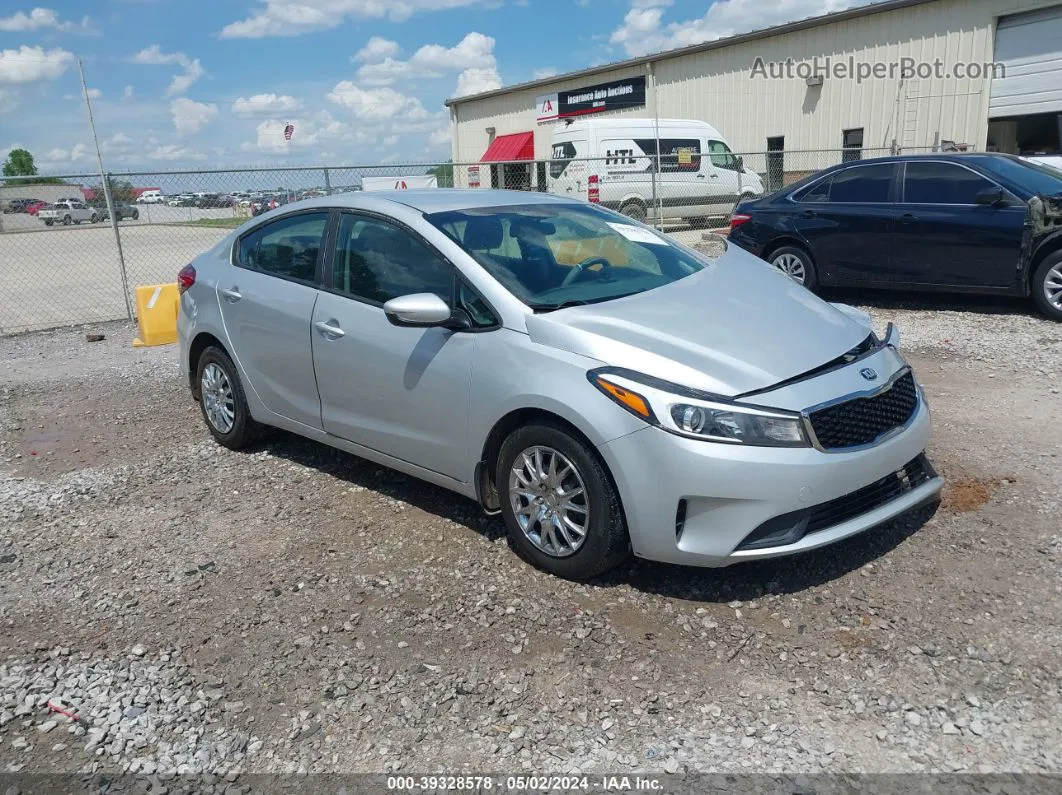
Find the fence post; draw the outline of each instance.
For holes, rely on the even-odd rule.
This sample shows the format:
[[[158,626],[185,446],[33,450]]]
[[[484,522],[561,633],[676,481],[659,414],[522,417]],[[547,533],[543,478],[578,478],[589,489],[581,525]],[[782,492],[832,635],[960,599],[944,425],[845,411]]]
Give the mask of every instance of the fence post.
[[[331,195],[332,192],[330,182],[330,173],[328,167],[323,169],[324,184],[324,188],[327,195]]]
[[[118,222],[114,208],[111,189],[111,176],[108,172],[103,178],[103,185],[105,196],[105,200],[115,238],[118,258],[123,296],[127,312],[127,319],[131,322],[134,315],[130,298],[127,273]]]

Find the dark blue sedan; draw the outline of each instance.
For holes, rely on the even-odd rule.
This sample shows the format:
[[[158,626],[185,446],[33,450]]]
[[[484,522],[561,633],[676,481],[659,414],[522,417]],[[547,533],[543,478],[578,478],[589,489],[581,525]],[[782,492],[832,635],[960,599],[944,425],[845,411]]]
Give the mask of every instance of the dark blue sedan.
[[[1062,171],[1013,156],[1000,154],[938,154],[890,157],[849,162],[824,170],[770,195],[738,205],[731,220],[730,241],[764,259],[808,287],[843,286],[991,293],[1032,297],[1045,315],[1062,322]]]

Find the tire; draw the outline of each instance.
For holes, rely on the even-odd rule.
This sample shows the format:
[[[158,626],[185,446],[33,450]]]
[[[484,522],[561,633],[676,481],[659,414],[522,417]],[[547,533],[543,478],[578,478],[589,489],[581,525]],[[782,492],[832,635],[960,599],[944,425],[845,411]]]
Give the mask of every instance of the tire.
[[[138,210],[134,210],[131,217],[133,221],[139,220],[139,212]]]
[[[44,222],[46,226],[52,226],[54,223],[54,221],[52,220],[45,220]]]
[[[62,224],[67,226],[71,224],[72,219],[71,216],[67,215],[63,218]]]
[[[771,252],[769,256],[765,258],[771,265],[790,276],[796,281],[809,289],[814,289],[818,284],[818,280],[815,265],[809,253],[800,246],[783,246]]]
[[[100,219],[98,215],[95,213],[93,213],[90,219],[90,223],[94,224],[99,223]]]
[[[1057,322],[1062,322],[1062,251],[1057,251],[1047,256],[1040,264],[1031,279],[1030,285],[1033,298],[1037,306],[1046,317]]]
[[[643,203],[635,201],[629,201],[620,206],[620,213],[638,222],[645,223],[647,219],[647,209]]]
[[[537,422],[514,430],[504,441],[500,449],[495,475],[500,497],[502,512],[511,544],[521,557],[539,568],[562,578],[579,581],[591,579],[627,560],[631,553],[629,536],[618,493],[604,465],[593,450],[557,423]],[[549,471],[549,461],[552,457],[562,478],[555,488],[536,489],[527,475],[531,469],[520,464],[525,455],[534,462],[534,451],[538,451],[541,470]],[[569,509],[563,515],[553,514],[556,519],[542,523],[543,511],[553,505],[558,493],[573,493],[582,484],[583,493],[568,500]],[[554,528],[566,519],[584,523],[582,541],[569,529],[567,538]],[[529,495],[541,492],[546,496],[533,504]],[[514,500],[518,503],[526,529],[518,518]],[[520,476],[514,476],[514,467],[521,472]],[[565,474],[565,467],[571,467],[571,474]]]
[[[236,369],[227,353],[219,347],[210,346],[202,353],[196,366],[196,383],[200,398],[200,405],[208,430],[219,444],[233,450],[243,449],[259,436],[261,428],[251,417],[243,388]],[[224,422],[224,411],[218,409],[226,406],[231,413],[231,425]],[[219,372],[224,376],[224,382],[216,380]],[[225,399],[225,385],[227,385],[228,399]]]

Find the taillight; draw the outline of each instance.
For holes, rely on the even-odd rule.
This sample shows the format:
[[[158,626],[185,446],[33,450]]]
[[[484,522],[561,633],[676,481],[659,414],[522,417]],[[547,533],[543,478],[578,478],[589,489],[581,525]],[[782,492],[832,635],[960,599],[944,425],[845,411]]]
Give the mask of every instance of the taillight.
[[[588,178],[588,193],[587,197],[589,202],[594,203],[600,203],[599,182],[599,177],[596,175],[590,175]]]
[[[196,275],[196,269],[190,264],[183,267],[179,272],[177,276],[177,282],[179,294],[182,294],[190,288],[195,283]]]
[[[752,220],[752,215],[741,213],[737,213],[731,216],[729,227],[731,231]]]

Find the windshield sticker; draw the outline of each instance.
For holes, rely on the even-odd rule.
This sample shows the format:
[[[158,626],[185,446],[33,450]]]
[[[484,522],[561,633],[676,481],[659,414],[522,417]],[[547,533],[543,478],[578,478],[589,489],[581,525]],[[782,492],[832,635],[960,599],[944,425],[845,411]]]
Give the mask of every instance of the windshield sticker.
[[[627,239],[633,242],[644,243],[656,245],[669,245],[668,241],[663,239],[652,232],[632,225],[608,222],[608,226],[612,228]]]

